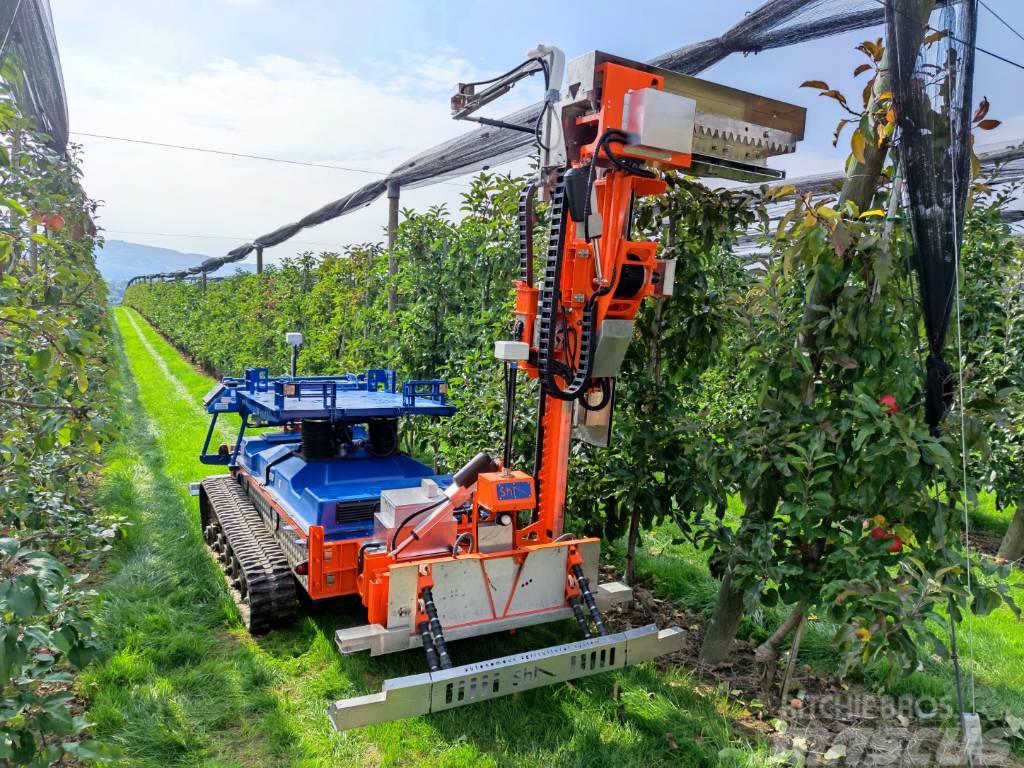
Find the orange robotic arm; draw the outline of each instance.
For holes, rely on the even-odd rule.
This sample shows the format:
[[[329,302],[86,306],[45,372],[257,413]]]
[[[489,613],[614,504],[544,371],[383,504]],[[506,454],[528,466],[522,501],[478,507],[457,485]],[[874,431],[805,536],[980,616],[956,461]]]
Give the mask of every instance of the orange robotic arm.
[[[663,88],[662,77],[607,61],[596,68],[602,92],[601,110],[576,117],[570,131],[591,140],[579,143],[578,154],[567,171],[554,173],[550,183],[550,229],[541,272],[534,286],[531,252],[524,254],[522,279],[516,282],[519,341],[529,344],[529,353],[522,365],[528,375],[542,380],[534,471],[537,488],[537,509],[532,524],[518,532],[522,542],[551,540],[562,534],[570,439],[575,416],[604,412],[608,424],[613,403],[614,381],[630,338],[634,318],[645,296],[670,293],[670,264],[656,259],[657,243],[632,240],[632,212],[636,198],[664,193],[667,184],[641,164],[647,159],[665,168],[689,168],[691,154],[666,150],[651,158],[649,149],[631,146],[625,107],[633,94]],[[524,197],[524,209],[528,209],[529,192]],[[530,250],[529,237],[522,248]]]

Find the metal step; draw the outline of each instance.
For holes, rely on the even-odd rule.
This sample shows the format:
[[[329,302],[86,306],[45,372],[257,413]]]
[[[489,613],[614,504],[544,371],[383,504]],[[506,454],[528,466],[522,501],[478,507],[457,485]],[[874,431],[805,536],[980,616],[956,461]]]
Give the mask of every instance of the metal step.
[[[681,650],[686,636],[685,630],[677,627],[659,630],[655,624],[622,632],[453,668],[386,680],[381,692],[337,701],[330,706],[328,713],[335,728],[340,731],[377,723],[442,711],[531,689],[618,669]]]

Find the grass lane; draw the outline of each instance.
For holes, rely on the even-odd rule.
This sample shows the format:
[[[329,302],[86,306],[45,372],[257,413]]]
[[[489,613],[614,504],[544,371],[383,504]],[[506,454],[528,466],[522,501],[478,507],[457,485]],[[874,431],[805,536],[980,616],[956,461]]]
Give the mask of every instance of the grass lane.
[[[103,482],[103,504],[129,516],[134,524],[111,564],[111,576],[101,591],[99,615],[108,654],[82,678],[99,736],[121,744],[127,765],[294,766],[380,765],[423,766],[714,766],[723,747],[740,749],[731,765],[764,765],[768,749],[735,736],[730,723],[736,713],[723,692],[696,685],[684,670],[660,674],[646,666],[519,694],[447,713],[338,734],[331,730],[325,708],[337,698],[378,690],[383,679],[424,670],[424,662],[415,652],[382,658],[340,657],[332,643],[335,629],[365,620],[356,600],[314,608],[292,628],[253,640],[241,626],[222,579],[206,553],[199,533],[195,500],[188,496],[186,484],[210,472],[196,460],[209,422],[199,403],[213,381],[195,370],[132,310],[117,308],[115,315],[126,381],[123,444],[113,452]],[[574,639],[574,624],[566,622],[517,633],[452,643],[452,654],[461,663]],[[610,697],[616,681],[621,692],[618,702]]]

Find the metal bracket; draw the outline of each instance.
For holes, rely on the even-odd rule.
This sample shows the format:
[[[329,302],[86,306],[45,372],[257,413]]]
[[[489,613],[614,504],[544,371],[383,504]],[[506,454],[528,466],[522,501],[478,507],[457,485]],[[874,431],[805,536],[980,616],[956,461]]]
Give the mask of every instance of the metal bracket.
[[[681,650],[687,633],[678,626],[660,630],[652,624],[641,628],[449,669],[386,680],[381,692],[337,701],[329,707],[329,716],[336,729],[342,731],[371,724],[442,711],[535,688],[622,668]]]

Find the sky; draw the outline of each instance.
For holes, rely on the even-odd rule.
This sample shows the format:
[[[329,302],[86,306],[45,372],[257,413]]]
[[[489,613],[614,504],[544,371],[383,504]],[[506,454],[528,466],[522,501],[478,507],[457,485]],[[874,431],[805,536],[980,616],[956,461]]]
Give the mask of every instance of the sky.
[[[375,0],[179,0],[170,4],[129,0],[51,0],[68,101],[72,138],[84,149],[84,187],[103,204],[98,219],[107,237],[216,256],[296,218],[379,177],[410,156],[474,127],[450,119],[448,102],[457,82],[500,73],[519,63],[536,43],[558,45],[570,59],[595,48],[639,61],[721,34],[761,4],[761,0],[635,0],[631,3],[595,1],[585,5],[528,0],[500,4],[483,0]],[[839,169],[849,146],[831,147],[831,135],[841,115],[836,104],[799,85],[806,80],[824,80],[853,97],[860,93],[851,71],[864,60],[855,45],[883,34],[879,27],[748,56],[733,55],[699,76],[808,108],[806,138],[795,154],[773,161],[792,176]],[[1024,71],[979,53],[975,83],[975,97],[987,96],[1003,125],[979,139],[979,144],[1024,138]],[[383,240],[387,201],[382,200],[355,214],[304,232],[264,255],[271,261],[305,250],[339,249],[344,244]],[[980,11],[978,45],[1024,63],[1024,42],[984,8]],[[341,166],[347,171],[219,156],[80,136],[84,132]],[[441,202],[456,212],[467,178],[402,193],[402,205],[421,209]],[[494,107],[496,116],[540,100],[542,83],[534,77],[522,83]],[[1024,34],[1023,0],[985,0],[1008,23]]]

